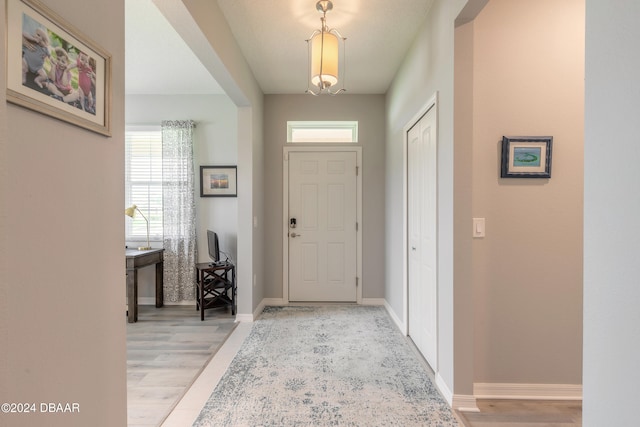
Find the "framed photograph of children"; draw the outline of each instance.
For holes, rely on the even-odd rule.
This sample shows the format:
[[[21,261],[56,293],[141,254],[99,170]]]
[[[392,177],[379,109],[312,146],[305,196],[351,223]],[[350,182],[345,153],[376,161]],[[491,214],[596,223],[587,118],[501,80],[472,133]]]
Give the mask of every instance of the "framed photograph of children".
[[[237,166],[200,166],[200,197],[237,197]]]
[[[509,137],[503,136],[502,144],[501,167],[501,178],[551,178],[551,173],[552,145],[553,137],[549,136],[531,137]]]
[[[93,42],[52,10],[37,0],[7,0],[7,47],[7,101],[36,111],[107,136],[111,136],[111,55]]]

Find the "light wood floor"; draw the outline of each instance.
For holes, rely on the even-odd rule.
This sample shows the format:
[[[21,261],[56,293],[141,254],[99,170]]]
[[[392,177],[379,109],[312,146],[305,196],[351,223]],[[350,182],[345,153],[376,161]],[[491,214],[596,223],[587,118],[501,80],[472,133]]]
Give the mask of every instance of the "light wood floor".
[[[201,322],[199,312],[195,310],[195,306],[166,306],[158,309],[153,306],[139,306],[138,323],[127,323],[127,369],[128,427],[155,427],[159,426],[236,326],[229,308],[210,309],[205,312],[205,320]]]
[[[580,401],[533,401],[511,400],[478,400],[478,407],[481,412],[457,412],[466,427],[582,427],[582,405]]]

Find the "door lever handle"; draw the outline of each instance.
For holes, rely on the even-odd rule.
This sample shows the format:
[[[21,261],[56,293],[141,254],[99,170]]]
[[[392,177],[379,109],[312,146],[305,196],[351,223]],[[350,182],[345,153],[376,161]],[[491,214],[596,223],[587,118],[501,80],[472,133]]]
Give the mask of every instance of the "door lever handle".
[[[293,238],[302,236],[300,235],[302,234],[298,234],[294,232],[293,232],[291,234],[290,232],[290,236]]]

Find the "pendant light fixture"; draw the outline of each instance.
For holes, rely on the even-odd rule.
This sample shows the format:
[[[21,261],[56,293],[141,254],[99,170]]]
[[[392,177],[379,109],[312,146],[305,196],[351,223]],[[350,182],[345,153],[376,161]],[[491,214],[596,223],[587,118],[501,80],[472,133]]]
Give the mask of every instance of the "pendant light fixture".
[[[334,4],[329,0],[319,0],[316,4],[316,9],[322,13],[321,22],[321,29],[315,30],[307,40],[309,59],[309,81],[307,91],[305,92],[316,96],[324,93],[334,95],[347,90],[344,88],[345,60],[345,51],[346,39],[336,29],[332,29],[327,26],[326,19],[326,13],[332,9]],[[339,74],[340,63],[339,59],[340,53],[340,39],[342,42],[342,88],[335,89],[340,79]]]

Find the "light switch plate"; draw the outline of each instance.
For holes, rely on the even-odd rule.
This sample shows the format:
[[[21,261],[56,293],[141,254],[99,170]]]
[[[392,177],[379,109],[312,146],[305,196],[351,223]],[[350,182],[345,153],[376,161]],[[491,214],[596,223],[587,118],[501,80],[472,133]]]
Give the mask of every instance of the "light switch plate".
[[[485,237],[485,218],[473,218],[473,234],[472,234],[474,238],[481,238]]]

